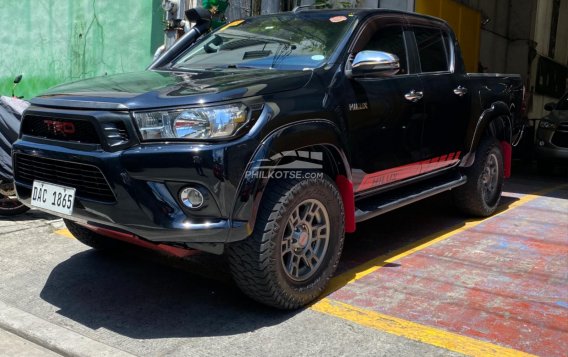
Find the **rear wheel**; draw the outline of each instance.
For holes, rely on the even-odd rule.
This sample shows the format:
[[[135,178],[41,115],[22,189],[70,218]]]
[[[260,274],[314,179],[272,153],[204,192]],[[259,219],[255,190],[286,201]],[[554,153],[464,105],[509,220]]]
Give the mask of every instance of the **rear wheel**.
[[[236,282],[243,292],[255,300],[268,305],[284,309],[294,309],[305,305],[317,298],[322,292],[337,267],[343,246],[344,236],[344,212],[340,194],[332,181],[328,177],[300,180],[275,180],[268,186],[260,206],[257,221],[252,236],[243,241],[231,244],[227,250],[231,272]]]
[[[495,212],[500,201],[504,179],[503,157],[499,143],[495,137],[486,137],[480,144],[477,150],[474,164],[465,170],[467,178],[467,183],[452,191],[455,204],[462,211],[467,214],[476,216],[485,217],[489,216]]]
[[[92,248],[99,250],[108,250],[115,249],[119,243],[113,239],[96,233],[70,220],[64,219],[64,223],[73,236],[79,241],[84,244]]]

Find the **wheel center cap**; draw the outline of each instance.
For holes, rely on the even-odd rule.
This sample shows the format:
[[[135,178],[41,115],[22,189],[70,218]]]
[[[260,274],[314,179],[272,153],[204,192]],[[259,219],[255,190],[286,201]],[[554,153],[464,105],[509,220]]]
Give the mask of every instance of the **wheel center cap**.
[[[309,238],[308,232],[304,231],[300,234],[300,236],[298,240],[298,245],[302,248],[303,248],[307,245]]]

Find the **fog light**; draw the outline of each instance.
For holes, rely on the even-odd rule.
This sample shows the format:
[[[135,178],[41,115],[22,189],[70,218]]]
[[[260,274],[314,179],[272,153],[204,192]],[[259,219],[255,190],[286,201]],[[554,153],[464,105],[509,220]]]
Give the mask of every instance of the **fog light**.
[[[538,145],[539,143],[539,146],[543,147],[545,143],[543,142],[545,141],[540,140],[542,141],[539,141]]]
[[[191,187],[186,187],[180,191],[180,199],[185,206],[189,208],[196,209],[202,206],[204,202],[204,197],[202,193],[198,189]]]

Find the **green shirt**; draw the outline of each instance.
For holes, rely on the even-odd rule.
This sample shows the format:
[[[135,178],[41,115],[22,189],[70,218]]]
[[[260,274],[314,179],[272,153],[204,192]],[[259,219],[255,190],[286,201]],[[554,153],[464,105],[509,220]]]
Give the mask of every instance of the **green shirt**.
[[[228,7],[229,5],[229,1],[225,0],[202,0],[202,6],[207,9],[209,10],[216,9],[217,14],[218,13],[224,13]]]
[[[214,29],[223,25],[227,22],[224,14],[229,5],[229,0],[202,0],[202,6],[212,12],[213,16],[211,27]]]

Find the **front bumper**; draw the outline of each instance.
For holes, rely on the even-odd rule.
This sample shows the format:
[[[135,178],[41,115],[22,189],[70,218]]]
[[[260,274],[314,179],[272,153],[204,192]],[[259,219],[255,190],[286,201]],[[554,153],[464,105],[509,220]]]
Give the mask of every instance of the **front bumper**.
[[[566,139],[567,135],[565,131],[539,128],[537,132],[536,148],[535,149],[537,158],[543,160],[551,160],[568,162],[568,147],[566,147]]]
[[[31,141],[25,139],[15,142],[13,153],[16,165],[16,176],[15,185],[19,199],[30,207],[32,182],[17,175],[18,155],[91,165],[100,169],[116,199],[111,202],[103,202],[77,194],[72,216],[59,215],[78,222],[127,231],[152,242],[183,243],[190,247],[200,247],[191,244],[215,244],[244,239],[252,233],[247,222],[231,220],[231,213],[240,177],[249,159],[251,150],[229,150],[226,144],[205,145],[162,143],[137,145],[121,151],[85,150],[63,146],[51,140]],[[183,206],[177,197],[180,189],[187,185],[198,186],[207,192],[207,200],[202,209],[193,211]]]

